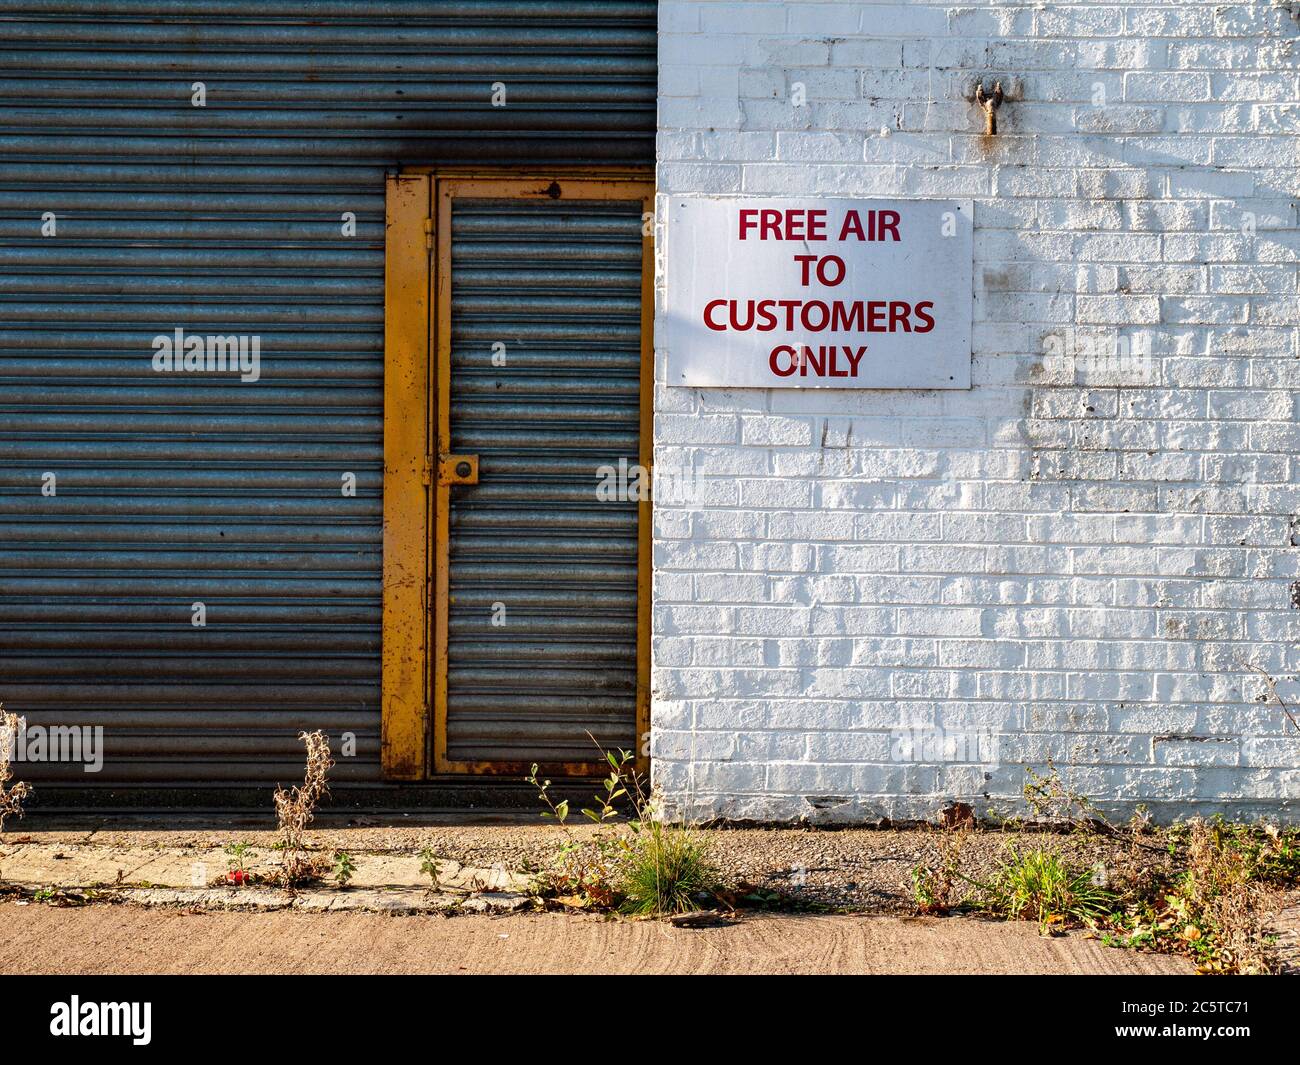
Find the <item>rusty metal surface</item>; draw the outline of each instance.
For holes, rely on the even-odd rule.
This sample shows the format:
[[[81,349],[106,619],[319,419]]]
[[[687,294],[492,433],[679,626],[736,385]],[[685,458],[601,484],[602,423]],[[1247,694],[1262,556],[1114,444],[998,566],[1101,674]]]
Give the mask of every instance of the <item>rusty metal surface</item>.
[[[432,274],[428,232],[431,228],[430,178],[423,175],[390,175],[387,180],[385,275],[383,602],[381,704],[381,769],[387,780],[420,780],[426,775],[429,728],[428,642],[429,628],[429,496],[430,438],[429,325]]]
[[[0,65],[0,157],[9,160],[139,160],[170,165],[275,159],[341,162],[356,160],[423,163],[646,162],[652,157],[655,104],[655,5],[637,0],[571,4],[502,0],[446,4],[430,0],[389,3],[230,2],[116,3],[29,0],[6,6]],[[206,107],[190,106],[191,85],[197,79],[208,87]],[[493,86],[504,85],[504,105],[493,105]]]
[[[453,206],[451,281],[451,435],[453,450],[479,455],[479,484],[451,488],[449,626],[446,739],[449,760],[477,764],[590,764],[597,756],[587,732],[603,745],[634,749],[637,629],[637,500],[598,500],[599,467],[635,466],[639,457],[642,206],[640,200],[566,203],[463,199]],[[503,366],[493,362],[494,343],[502,346]]]
[[[241,0],[31,0],[6,6],[0,56],[0,701],[34,723],[105,724],[106,764],[96,777],[70,765],[27,765],[24,779],[89,784],[265,781],[301,774],[300,728],[355,734],[357,750],[334,771],[340,783],[379,780],[384,307],[384,173],[405,163],[650,160],[654,126],[655,36],[653,3],[245,2]],[[226,373],[154,373],[150,339],[180,326],[188,333],[260,336],[261,379],[242,383]],[[510,106],[490,106],[492,82],[506,82]],[[191,107],[192,82],[206,83],[206,107]],[[207,626],[192,626],[192,603],[205,603]],[[40,493],[46,472],[57,474],[57,495]],[[56,235],[42,236],[43,214],[56,216]],[[356,475],[355,496],[341,493],[343,475]],[[345,212],[356,215],[355,236],[341,232]]]

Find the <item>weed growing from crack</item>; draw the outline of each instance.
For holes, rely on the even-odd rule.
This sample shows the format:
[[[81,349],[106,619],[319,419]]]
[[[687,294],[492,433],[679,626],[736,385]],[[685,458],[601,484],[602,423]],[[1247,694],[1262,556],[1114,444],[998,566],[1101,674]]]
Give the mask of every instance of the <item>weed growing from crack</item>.
[[[944,830],[940,837],[938,862],[933,865],[919,863],[913,866],[911,873],[914,904],[919,914],[944,916],[965,900],[959,890],[961,853],[973,830],[972,821],[961,821],[955,827]]]
[[[988,883],[971,882],[981,891],[980,906],[989,912],[1014,920],[1035,920],[1044,935],[1071,925],[1095,923],[1111,913],[1117,901],[1116,896],[1097,882],[1099,871],[1074,865],[1052,850],[1036,847],[1022,852],[1010,844],[1007,858],[1002,861]]]
[[[225,847],[225,853],[229,856],[227,862],[227,872],[224,879],[226,883],[241,885],[247,884],[251,881],[252,877],[246,867],[251,846],[248,842],[231,843]]]
[[[304,840],[306,827],[313,819],[317,805],[328,792],[328,774],[333,765],[328,738],[322,731],[300,733],[299,738],[306,745],[306,764],[303,784],[294,786],[289,792],[277,786],[274,798],[279,838],[276,845],[281,851],[281,880],[285,886],[291,888],[298,884],[318,878],[322,871],[320,859],[307,855]]]
[[[1186,954],[1194,959],[1202,973],[1272,973],[1277,967],[1268,926],[1280,890],[1300,884],[1300,833],[1266,824],[1255,826],[1225,823],[1220,817],[1175,826],[1166,832],[1168,850],[1176,859],[1175,871],[1153,877],[1139,890],[1126,893],[1125,903],[1105,924],[1100,938],[1108,945]]]
[[[709,859],[707,841],[689,827],[673,825],[660,820],[653,809],[644,809],[638,813],[637,827],[623,856],[616,885],[622,900],[619,907],[622,912],[635,916],[660,916],[686,913],[700,909],[700,899],[714,897],[719,885],[718,875]]]
[[[346,888],[348,884],[355,874],[356,866],[353,858],[345,851],[335,852],[333,874],[336,882],[340,888]]]
[[[23,803],[31,790],[30,786],[24,782],[10,783],[13,776],[11,765],[14,744],[19,733],[25,726],[25,720],[12,713],[2,712],[0,716],[0,832],[3,832],[5,820],[11,816],[23,817]]]
[[[421,863],[419,871],[430,878],[431,890],[436,890],[439,886],[439,874],[436,855],[430,847],[424,847],[420,853]]]
[[[627,750],[601,751],[610,771],[592,807],[582,808],[583,817],[599,827],[609,826],[620,817],[620,805],[627,804],[631,815],[615,834],[600,834],[588,841],[579,841],[568,827],[570,812],[568,800],[554,801],[550,796],[551,780],[540,779],[536,763],[526,781],[534,786],[546,808],[541,816],[557,823],[564,835],[558,854],[558,868],[550,874],[550,889],[564,904],[581,908],[616,909],[633,916],[671,916],[701,909],[701,900],[718,899],[719,876],[709,859],[706,840],[688,826],[666,822],[658,795],[648,794],[635,766],[634,755]]]
[[[565,905],[578,908],[609,909],[616,905],[618,897],[615,884],[622,847],[620,839],[601,834],[591,841],[580,841],[569,828],[570,806],[568,800],[554,801],[549,793],[553,783],[548,779],[539,779],[539,765],[533,764],[527,782],[537,789],[539,800],[548,808],[540,814],[543,819],[554,821],[563,834],[563,840],[558,847],[557,866],[547,878],[551,892]],[[621,750],[617,752],[602,752],[612,771],[603,782],[603,793],[595,796],[596,806],[581,809],[582,815],[594,824],[605,825],[618,818],[618,800],[627,797],[624,775],[635,772],[631,752]]]
[[[1022,799],[1029,812],[1027,816],[1021,813],[989,811],[991,818],[1003,828],[1020,829],[1030,825],[1063,829],[1079,829],[1087,831],[1104,831],[1114,828],[1089,797],[1075,790],[1071,784],[1063,778],[1053,759],[1047,758],[1045,772],[1040,773],[1031,766],[1024,765],[1025,781],[1022,787]]]

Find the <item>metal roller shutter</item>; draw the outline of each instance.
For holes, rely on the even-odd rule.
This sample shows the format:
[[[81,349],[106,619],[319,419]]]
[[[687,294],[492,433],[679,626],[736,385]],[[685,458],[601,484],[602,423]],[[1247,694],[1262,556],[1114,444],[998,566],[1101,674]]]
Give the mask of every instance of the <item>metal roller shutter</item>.
[[[452,217],[451,389],[450,406],[452,452],[479,455],[479,482],[450,490],[450,588],[447,696],[447,758],[468,764],[589,763],[599,757],[588,732],[605,748],[635,749],[638,511],[637,500],[598,500],[598,468],[639,463],[642,260],[641,201],[562,203],[462,199],[454,201]],[[492,364],[495,341],[505,344],[506,365]]]
[[[244,785],[294,777],[301,769],[300,728],[355,733],[358,750],[334,771],[339,783],[378,781],[382,461],[384,171],[403,164],[650,161],[654,126],[654,3],[403,2],[345,3],[119,0],[113,3],[36,0],[6,7],[0,79],[0,701],[35,724],[104,724],[107,762],[94,778],[74,765],[26,765],[21,776],[38,784]],[[181,327],[187,334],[259,336],[261,379],[245,383],[228,373],[155,373],[150,340]],[[508,106],[491,107],[491,85],[505,83]],[[192,82],[205,82],[206,107],[191,107]],[[191,625],[193,602],[206,604],[206,627]],[[44,473],[56,474],[56,495],[43,495]],[[356,475],[355,496],[342,493],[343,475]],[[356,215],[355,235],[343,234],[345,213]]]

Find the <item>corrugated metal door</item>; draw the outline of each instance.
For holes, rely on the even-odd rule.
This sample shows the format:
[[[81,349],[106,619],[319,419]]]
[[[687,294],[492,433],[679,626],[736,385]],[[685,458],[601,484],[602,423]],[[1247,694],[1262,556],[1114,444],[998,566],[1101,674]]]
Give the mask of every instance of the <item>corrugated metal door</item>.
[[[379,781],[385,171],[405,164],[650,161],[655,128],[655,4],[646,2],[256,0],[25,0],[5,6],[0,66],[0,702],[37,724],[103,724],[106,762],[96,777],[71,764],[24,766],[22,777],[43,784],[241,785],[296,776],[302,763],[297,730],[318,727],[357,739],[334,773],[339,783]],[[228,373],[154,372],[151,339],[182,327],[187,334],[260,337],[260,379],[245,383]],[[205,626],[194,625],[197,602],[206,605]]]
[[[649,308],[643,297],[650,259],[643,218],[649,191],[643,183],[556,181],[439,181],[440,388],[439,563],[442,568],[436,624],[445,627],[435,646],[436,683],[435,768],[446,771],[520,772],[536,761],[552,772],[589,772],[601,756],[595,747],[637,749],[638,700],[646,697],[640,659],[645,502],[638,493],[638,468],[648,454],[649,434],[643,440],[643,364],[649,351]]]

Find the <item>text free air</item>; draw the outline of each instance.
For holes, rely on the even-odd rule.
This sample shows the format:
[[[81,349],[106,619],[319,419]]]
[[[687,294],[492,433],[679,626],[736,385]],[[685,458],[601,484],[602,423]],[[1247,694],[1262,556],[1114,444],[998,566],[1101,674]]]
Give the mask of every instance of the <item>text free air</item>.
[[[703,323],[710,331],[837,333],[926,333],[934,329],[933,301],[807,299],[743,299],[719,298],[707,301],[702,311]],[[815,209],[740,209],[736,215],[739,241],[794,241],[804,245],[834,239],[840,242],[901,242],[899,213],[892,210],[847,210],[832,237],[827,228],[827,210]],[[805,342],[775,344],[768,353],[769,370],[777,377],[810,376],[825,378],[857,378],[868,345],[816,344]],[[817,284],[831,289],[841,284],[849,272],[843,258],[837,255],[796,254],[790,257],[802,288]]]

